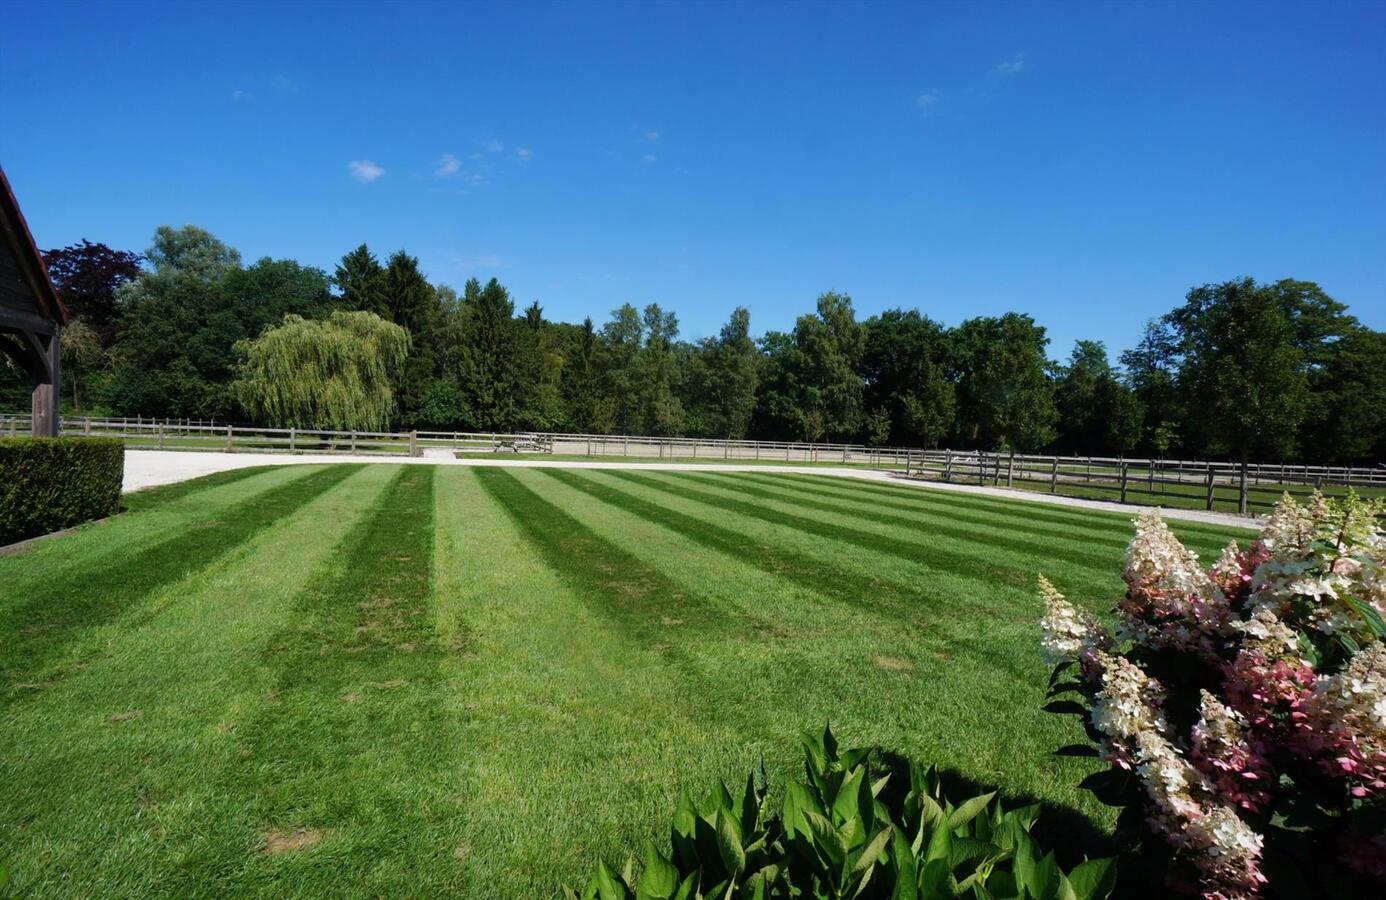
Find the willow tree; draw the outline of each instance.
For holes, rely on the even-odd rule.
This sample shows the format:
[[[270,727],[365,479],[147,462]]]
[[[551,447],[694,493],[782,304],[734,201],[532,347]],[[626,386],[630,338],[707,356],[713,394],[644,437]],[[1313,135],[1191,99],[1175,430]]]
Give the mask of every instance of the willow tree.
[[[258,338],[236,344],[242,359],[236,386],[238,400],[253,417],[278,427],[343,430],[384,430],[396,403],[392,385],[398,379],[410,349],[409,331],[368,311],[336,311],[324,320],[306,319],[294,314],[286,315],[281,325],[265,329]]]

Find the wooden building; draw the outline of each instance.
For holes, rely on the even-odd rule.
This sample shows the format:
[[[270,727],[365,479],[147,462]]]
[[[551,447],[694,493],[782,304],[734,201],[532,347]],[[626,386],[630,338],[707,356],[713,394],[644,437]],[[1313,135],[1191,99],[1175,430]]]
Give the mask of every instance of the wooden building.
[[[59,430],[60,330],[68,321],[68,315],[58,296],[5,175],[0,168],[0,350],[29,374],[32,386],[32,433],[36,436],[56,436]]]

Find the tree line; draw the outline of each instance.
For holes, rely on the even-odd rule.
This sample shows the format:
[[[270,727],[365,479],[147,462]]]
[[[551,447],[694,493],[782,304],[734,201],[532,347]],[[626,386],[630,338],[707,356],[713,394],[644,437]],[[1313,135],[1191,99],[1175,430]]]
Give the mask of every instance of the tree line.
[[[524,430],[823,441],[1094,455],[1168,455],[1345,463],[1386,460],[1386,333],[1365,327],[1312,281],[1238,279],[1192,288],[1180,304],[1150,322],[1137,345],[1113,360],[1101,341],[1079,340],[1064,361],[1051,360],[1045,328],[1024,312],[973,318],[949,328],[914,309],[894,309],[860,320],[847,294],[824,292],[791,329],[753,336],[748,309],[737,307],[717,335],[693,342],[680,339],[677,315],[657,304],[618,306],[602,324],[550,322],[537,301],[519,310],[503,284],[469,279],[460,290],[428,282],[416,258],[401,250],[381,259],[363,244],[345,255],[333,272],[269,257],[245,265],[238,252],[199,227],[162,227],[144,255],[84,242],[44,254],[50,273],[75,320],[64,334],[64,398],[76,412],[303,425],[485,431]],[[24,387],[13,371],[8,375],[12,409]]]

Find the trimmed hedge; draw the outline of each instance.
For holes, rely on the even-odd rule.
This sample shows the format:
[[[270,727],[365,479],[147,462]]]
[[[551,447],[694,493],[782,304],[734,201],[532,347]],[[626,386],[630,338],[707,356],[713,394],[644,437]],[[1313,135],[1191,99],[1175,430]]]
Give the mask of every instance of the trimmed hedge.
[[[123,472],[124,448],[120,439],[75,437],[41,438],[24,437],[0,439],[0,546],[47,533],[115,513],[119,508]]]

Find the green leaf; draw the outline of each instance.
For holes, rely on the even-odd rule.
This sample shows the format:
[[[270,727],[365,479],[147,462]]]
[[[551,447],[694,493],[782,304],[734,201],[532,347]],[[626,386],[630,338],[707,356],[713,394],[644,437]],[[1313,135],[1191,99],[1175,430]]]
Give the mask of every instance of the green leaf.
[[[878,862],[888,843],[895,829],[888,825],[880,830],[866,845],[858,855],[856,861],[852,867],[851,872],[856,875]]]
[[[840,870],[846,860],[847,850],[844,841],[832,823],[825,817],[813,811],[804,811],[803,816],[811,831],[813,844],[822,858],[835,870]]]
[[[678,886],[678,871],[655,847],[653,843],[647,843],[644,868],[636,887],[637,900],[670,900]]]
[[[832,811],[836,820],[845,822],[857,815],[859,806],[860,794],[865,778],[865,767],[858,767],[850,772],[839,790],[832,807]]]
[[[671,900],[697,900],[700,896],[698,889],[700,874],[697,870],[687,876],[679,885],[672,897]]]
[[[685,870],[697,868],[696,830],[697,814],[690,796],[684,790],[680,795],[673,820],[671,831],[671,841],[675,858]]]
[[[1057,879],[1054,883],[1054,887],[1053,900],[1078,900],[1078,897],[1070,883],[1060,870],[1057,873]]]
[[[745,856],[738,827],[725,810],[719,810],[717,814],[716,829],[718,850],[727,872],[733,876],[739,875],[745,868]]]
[[[597,871],[594,877],[599,900],[632,900],[633,896],[628,887],[604,862],[599,860]]]
[[[948,815],[948,828],[956,829],[966,824],[986,808],[987,804],[997,795],[994,791],[966,800]]]
[[[1114,889],[1117,878],[1117,864],[1114,858],[1087,860],[1074,868],[1067,876],[1068,881],[1080,900],[1105,900]]]
[[[1343,598],[1364,620],[1376,638],[1381,639],[1386,638],[1386,622],[1374,606],[1355,597],[1348,597]]]
[[[887,864],[894,879],[888,900],[917,900],[917,889],[915,855],[901,830],[893,829]]]

